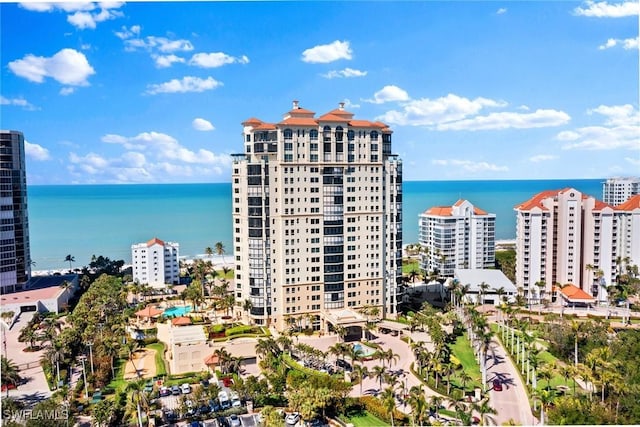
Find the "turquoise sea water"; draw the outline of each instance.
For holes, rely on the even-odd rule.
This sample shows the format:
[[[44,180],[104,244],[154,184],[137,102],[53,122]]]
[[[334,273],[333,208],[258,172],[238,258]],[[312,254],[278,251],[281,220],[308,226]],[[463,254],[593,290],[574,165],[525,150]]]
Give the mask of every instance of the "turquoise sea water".
[[[224,243],[227,253],[225,260],[230,262],[232,252],[231,183],[214,184],[85,185],[79,186],[29,186],[28,193],[31,251],[36,270],[65,268],[69,265],[63,261],[67,254],[74,255],[77,265],[88,265],[92,254],[108,256],[113,259],[122,259],[129,264],[131,257],[130,244],[146,241],[154,237],[180,243],[180,256],[195,256],[203,254],[206,247],[213,247],[218,240]],[[515,221],[514,206],[526,200],[539,191],[571,187],[600,199],[602,195],[602,179],[589,180],[474,181],[409,181],[403,183],[403,240],[405,244],[418,241],[418,214],[432,206],[453,204],[460,198],[465,198],[475,205],[496,215],[496,239],[515,239]]]

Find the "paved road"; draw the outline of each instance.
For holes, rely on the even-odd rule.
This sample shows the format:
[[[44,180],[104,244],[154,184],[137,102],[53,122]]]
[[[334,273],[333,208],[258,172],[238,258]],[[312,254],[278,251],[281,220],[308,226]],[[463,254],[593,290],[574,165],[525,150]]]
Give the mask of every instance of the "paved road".
[[[494,425],[502,425],[510,420],[514,420],[517,424],[526,425],[535,425],[536,421],[531,412],[525,387],[518,372],[516,367],[507,354],[503,346],[494,338],[489,352],[487,356],[487,381],[490,386],[495,379],[500,381],[503,387],[503,391],[494,391],[492,388],[489,393],[491,405],[497,411],[497,415],[489,415],[488,417],[492,419]]]

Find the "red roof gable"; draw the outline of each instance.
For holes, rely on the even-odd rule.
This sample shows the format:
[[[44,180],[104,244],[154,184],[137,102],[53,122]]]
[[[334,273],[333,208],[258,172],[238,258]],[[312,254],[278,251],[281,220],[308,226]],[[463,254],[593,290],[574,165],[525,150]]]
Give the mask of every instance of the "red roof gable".
[[[562,287],[561,292],[565,298],[571,301],[595,301],[595,298],[594,298],[581,289],[572,284],[568,284]]]
[[[149,247],[155,244],[160,244],[158,245],[164,246],[165,244],[164,242],[156,237],[155,237],[147,242],[147,247]]]
[[[256,118],[252,117],[241,123],[241,124],[245,126],[250,125],[256,125],[262,123],[262,121]]]
[[[341,122],[349,122],[350,119],[346,117],[329,113],[327,113],[318,118],[318,121],[322,121]]]
[[[615,207],[616,210],[625,211],[632,211],[636,209],[640,209],[640,194],[631,197],[625,202]]]
[[[277,125],[303,126],[308,126],[317,127],[318,125],[317,121],[313,118],[309,117],[287,117]]]
[[[515,209],[526,211],[530,210],[535,207],[538,207],[543,210],[549,210],[542,205],[542,200],[552,197],[556,196],[563,190],[548,190],[539,193],[535,195],[530,199],[520,204],[515,206]]]

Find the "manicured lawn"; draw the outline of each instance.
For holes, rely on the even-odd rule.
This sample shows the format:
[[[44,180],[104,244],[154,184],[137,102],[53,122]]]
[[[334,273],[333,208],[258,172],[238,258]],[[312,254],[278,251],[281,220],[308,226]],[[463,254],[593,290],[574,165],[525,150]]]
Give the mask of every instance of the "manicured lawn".
[[[110,382],[108,386],[114,389],[116,393],[123,390],[127,386],[127,381],[123,379],[125,367],[128,359],[118,359],[114,361],[115,373],[115,378]]]
[[[164,358],[165,344],[160,342],[156,342],[158,343],[153,343],[145,346],[150,349],[155,350],[155,354],[156,376],[163,376],[167,374],[167,370]]]
[[[354,425],[354,427],[372,427],[389,426],[389,423],[380,419],[366,411],[363,415],[359,415],[351,417],[345,417],[347,416],[340,417],[345,421]]]
[[[481,374],[480,369],[467,337],[466,333],[462,336],[457,337],[456,342],[451,347],[452,355],[456,357],[460,362],[464,370],[472,379],[472,381],[466,383],[466,389],[472,389],[475,387],[481,387]],[[452,384],[457,384],[461,389],[462,383],[456,375],[452,375]]]
[[[403,261],[402,270],[403,275],[407,275],[414,271],[414,270],[419,273],[420,271],[419,263],[417,259],[410,259],[408,263],[405,264]]]

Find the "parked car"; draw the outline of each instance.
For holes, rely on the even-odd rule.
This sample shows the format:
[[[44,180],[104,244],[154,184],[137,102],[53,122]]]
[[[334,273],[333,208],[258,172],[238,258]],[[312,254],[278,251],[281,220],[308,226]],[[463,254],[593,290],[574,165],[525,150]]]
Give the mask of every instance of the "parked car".
[[[200,381],[200,384],[204,387],[208,387],[209,385],[210,384],[208,379],[204,379]]]
[[[300,415],[297,413],[289,413],[285,418],[285,422],[287,425],[294,426],[300,421]]]
[[[240,419],[237,414],[233,414],[229,416],[230,427],[241,427],[241,423]]]
[[[161,386],[159,390],[159,395],[162,397],[168,396],[172,394],[171,390],[168,388],[164,386]]]
[[[233,385],[233,379],[230,377],[226,377],[222,378],[222,379],[224,387],[231,387],[229,386]]]
[[[351,371],[352,369],[352,368],[351,364],[342,359],[337,359],[336,361],[336,365],[341,368],[346,369],[344,370]]]
[[[175,385],[171,387],[171,394],[174,395],[180,395],[181,393],[181,388],[176,385]]]
[[[494,379],[496,380],[493,380],[493,390],[496,391],[502,391],[503,389],[502,383],[498,379]]]
[[[211,409],[209,405],[203,404],[198,407],[197,412],[198,415],[205,415],[211,412]]]
[[[146,383],[143,390],[145,391],[143,392],[151,393],[153,390],[153,382],[150,381]]]
[[[212,399],[209,401],[209,405],[210,407],[212,412],[218,412],[222,410],[222,408],[217,399]]]
[[[231,402],[228,395],[226,391],[223,390],[218,393],[218,399],[223,410],[231,407]]]
[[[190,384],[186,383],[185,383],[180,386],[180,391],[181,389],[182,394],[187,394],[191,393],[191,388]]]
[[[219,426],[222,427],[230,427],[229,422],[227,418],[222,416],[220,416],[216,419],[217,421]]]
[[[169,423],[173,423],[177,421],[178,419],[178,417],[175,411],[171,410],[166,410],[168,411],[164,412],[164,420]]]

